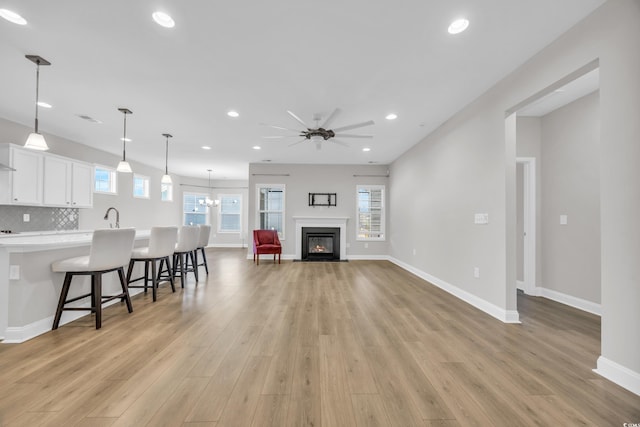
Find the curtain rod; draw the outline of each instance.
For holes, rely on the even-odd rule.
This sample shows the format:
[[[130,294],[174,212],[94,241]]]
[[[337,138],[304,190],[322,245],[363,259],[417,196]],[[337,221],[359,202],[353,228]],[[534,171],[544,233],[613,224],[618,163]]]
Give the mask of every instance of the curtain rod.
[[[353,177],[389,177],[389,175],[388,173],[383,175],[367,174],[354,174]]]
[[[261,173],[253,173],[252,176],[290,176],[290,174],[279,174]]]
[[[211,186],[213,187],[208,186],[191,184],[185,184],[181,183],[180,186],[186,186],[203,188],[214,189],[248,189],[248,187],[229,187]]]

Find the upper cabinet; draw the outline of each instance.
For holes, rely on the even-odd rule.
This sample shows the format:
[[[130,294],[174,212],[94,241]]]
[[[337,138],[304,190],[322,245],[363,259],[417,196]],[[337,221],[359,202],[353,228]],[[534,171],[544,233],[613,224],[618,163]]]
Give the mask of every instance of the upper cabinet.
[[[12,172],[0,172],[0,203],[5,204],[84,208],[92,207],[92,201],[93,165],[52,154],[34,151],[10,144],[0,144],[0,163],[8,164],[16,170]]]

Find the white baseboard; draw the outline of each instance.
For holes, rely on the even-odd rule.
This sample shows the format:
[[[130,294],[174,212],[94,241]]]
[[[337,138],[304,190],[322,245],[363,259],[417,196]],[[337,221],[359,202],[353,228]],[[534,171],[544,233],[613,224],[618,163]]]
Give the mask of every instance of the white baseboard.
[[[516,283],[516,288],[520,290],[523,290],[524,292],[524,281],[517,280]]]
[[[215,243],[213,244],[209,244],[205,247],[208,248],[247,248],[247,244],[237,243],[235,244],[231,243]]]
[[[536,295],[544,297],[552,300],[590,313],[596,315],[601,316],[602,309],[600,304],[569,295],[550,289],[542,287],[536,287]]]
[[[346,260],[389,260],[389,256],[387,255],[348,255]]]
[[[597,368],[592,371],[628,390],[635,394],[640,396],[640,373],[634,371],[625,367],[602,356],[600,356],[597,361]]]
[[[53,325],[54,315],[26,325],[21,327],[7,327],[5,337],[2,343],[21,343],[40,335],[50,331]],[[68,323],[90,314],[90,312],[64,311],[61,317],[60,326]],[[130,296],[136,295],[144,291],[143,289],[129,289]],[[102,308],[121,302],[117,299],[104,304]],[[89,308],[91,303],[87,302],[77,307],[84,307]]]
[[[505,310],[487,301],[427,273],[401,261],[392,257],[388,257],[388,260],[404,269],[429,282],[451,294],[495,318],[505,323],[520,323],[517,310]]]

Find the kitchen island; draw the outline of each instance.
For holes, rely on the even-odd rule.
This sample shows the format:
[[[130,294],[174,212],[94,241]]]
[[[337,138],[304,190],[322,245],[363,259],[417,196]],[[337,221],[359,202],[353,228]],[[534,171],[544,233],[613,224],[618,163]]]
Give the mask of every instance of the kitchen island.
[[[51,263],[57,260],[79,256],[88,255],[93,232],[89,230],[75,230],[55,232],[35,232],[4,236],[0,237],[0,339],[2,343],[19,343],[51,330],[52,325],[65,273],[55,273],[51,271]],[[103,283],[103,293],[108,294],[121,291],[117,272],[104,274]],[[72,285],[69,297],[89,292],[90,287],[90,277],[76,277]],[[62,314],[61,326],[90,313],[82,311],[67,311]],[[137,230],[134,247],[148,245],[149,230]],[[77,307],[89,307],[88,298],[74,303]],[[132,289],[131,295],[139,293],[142,289]],[[134,274],[141,275],[141,271],[138,266]]]

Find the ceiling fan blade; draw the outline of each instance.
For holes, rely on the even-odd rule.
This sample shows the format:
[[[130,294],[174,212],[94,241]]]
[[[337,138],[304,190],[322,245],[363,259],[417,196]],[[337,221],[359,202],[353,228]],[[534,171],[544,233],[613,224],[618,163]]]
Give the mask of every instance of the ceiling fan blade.
[[[369,121],[360,123],[346,126],[339,128],[333,129],[333,133],[338,133],[342,131],[354,129],[367,126],[373,125],[376,123],[372,120]]]
[[[300,137],[300,135],[284,135],[282,136],[263,136],[264,139],[280,139],[296,137]]]
[[[306,138],[303,139],[297,142],[290,144],[289,143],[289,147],[299,144],[307,140]]]
[[[294,119],[305,127],[305,129],[309,129],[309,126],[302,120],[292,112],[288,110],[287,109],[287,113],[294,118]]]
[[[335,134],[336,137],[345,138],[373,138],[373,136],[371,135],[362,135],[344,134]]]
[[[285,130],[294,132],[298,133],[301,132],[300,130],[283,127],[279,126],[264,124],[265,123],[260,123],[260,125],[277,129],[281,130]]]
[[[341,111],[339,108],[336,108],[327,118],[324,122],[320,127],[326,129],[335,118]]]

